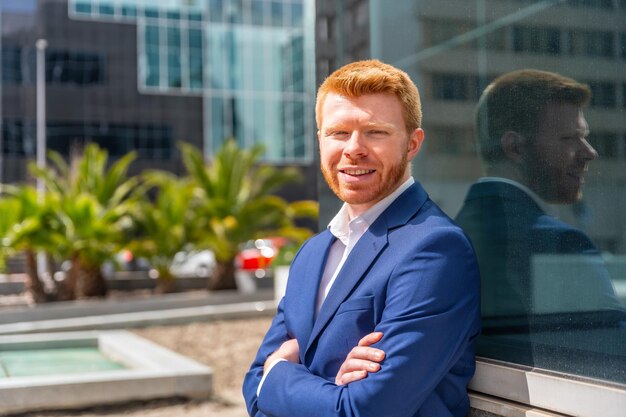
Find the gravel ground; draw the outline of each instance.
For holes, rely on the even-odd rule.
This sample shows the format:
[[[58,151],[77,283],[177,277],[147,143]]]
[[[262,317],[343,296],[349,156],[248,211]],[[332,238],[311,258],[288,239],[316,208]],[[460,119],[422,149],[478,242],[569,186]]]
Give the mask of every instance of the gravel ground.
[[[240,320],[231,320],[171,326],[158,326],[133,330],[136,334],[213,368],[214,397],[208,400],[191,400],[176,398],[128,403],[116,405],[95,407],[83,410],[34,412],[15,415],[11,417],[59,417],[63,416],[86,417],[120,416],[141,417],[243,417],[247,416],[241,390],[242,380],[270,323],[271,318],[263,317]]]

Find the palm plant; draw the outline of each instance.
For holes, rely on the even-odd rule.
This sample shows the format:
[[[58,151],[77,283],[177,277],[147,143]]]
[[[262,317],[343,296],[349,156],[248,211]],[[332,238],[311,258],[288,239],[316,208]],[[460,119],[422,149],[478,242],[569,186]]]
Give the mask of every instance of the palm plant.
[[[169,173],[158,171],[151,171],[144,174],[145,182],[136,192],[143,195],[152,189],[157,193],[153,202],[144,200],[134,206],[132,212],[136,230],[136,238],[131,241],[128,248],[132,251],[134,255],[146,258],[158,274],[158,284],[157,291],[162,292],[170,292],[174,290],[175,278],[170,271],[173,260],[176,254],[184,249],[190,242],[196,225],[190,205],[193,200],[194,187],[188,178],[179,178]]]
[[[128,167],[135,157],[134,153],[128,153],[108,168],[108,153],[94,144],[90,144],[85,147],[83,156],[73,159],[69,166],[58,153],[49,152],[51,167],[39,168],[32,163],[29,167],[34,175],[44,181],[47,193],[51,196],[59,235],[63,236],[63,240],[57,243],[57,250],[72,262],[67,278],[68,287],[76,298],[99,296],[105,296],[107,292],[106,283],[101,271],[102,264],[113,256],[124,244],[126,233],[132,224],[130,213],[137,198],[130,198],[131,192],[138,182],[136,177],[127,178]]]
[[[0,219],[0,233],[3,237],[0,249],[0,264],[4,264],[6,257],[14,255],[20,252],[24,253],[26,260],[26,290],[32,300],[37,303],[50,300],[55,296],[59,296],[58,292],[63,292],[58,288],[54,289],[57,293],[47,293],[41,280],[35,255],[39,251],[43,251],[52,256],[60,237],[53,231],[54,215],[49,196],[40,195],[36,189],[29,185],[2,185],[3,196],[0,200],[0,210],[3,214]]]
[[[271,193],[284,184],[300,180],[300,174],[295,168],[289,168],[280,170],[269,166],[257,166],[264,149],[260,146],[244,149],[239,148],[234,140],[228,140],[218,152],[211,165],[206,166],[199,150],[188,144],[181,144],[183,161],[188,172],[195,184],[198,201],[196,208],[199,227],[193,240],[199,245],[213,250],[216,260],[216,270],[207,287],[211,290],[232,289],[236,288],[234,261],[238,252],[240,244],[254,238],[272,235],[290,237],[299,241],[312,234],[309,229],[296,226],[294,220],[299,217],[317,217],[317,202],[305,201],[290,203]]]

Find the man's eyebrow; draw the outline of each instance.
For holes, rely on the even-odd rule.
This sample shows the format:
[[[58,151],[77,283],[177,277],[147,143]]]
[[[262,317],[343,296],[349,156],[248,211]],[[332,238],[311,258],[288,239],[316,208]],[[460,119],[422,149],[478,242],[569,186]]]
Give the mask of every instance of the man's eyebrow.
[[[394,127],[394,125],[390,123],[384,122],[380,122],[374,121],[366,124],[366,127],[369,128],[378,128],[393,129]]]

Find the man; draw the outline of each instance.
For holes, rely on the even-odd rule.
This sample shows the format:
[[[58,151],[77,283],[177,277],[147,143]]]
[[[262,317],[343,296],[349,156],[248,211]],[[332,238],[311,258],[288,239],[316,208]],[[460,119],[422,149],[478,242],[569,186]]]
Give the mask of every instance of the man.
[[[321,166],[325,179],[344,204],[327,229],[305,243],[292,263],[286,293],[278,308],[277,314],[244,381],[244,394],[250,416],[306,417],[311,416],[403,416],[465,416],[469,408],[466,386],[474,372],[473,340],[479,332],[479,278],[473,249],[465,235],[428,197],[423,189],[411,176],[410,161],[417,155],[423,140],[419,93],[407,74],[391,66],[373,60],[348,64],[328,77],[318,91],[316,110]]]
[[[477,107],[476,120],[479,151],[487,175],[472,186],[456,219],[472,240],[479,260],[482,282],[482,309],[485,335],[491,334],[494,327],[505,326],[512,332],[527,333],[530,327],[546,330],[576,325],[576,320],[565,319],[558,315],[617,311],[621,308],[615,297],[610,279],[595,246],[584,233],[547,214],[544,203],[573,204],[581,201],[584,178],[590,162],[597,158],[597,153],[587,140],[589,132],[582,108],[589,101],[590,91],[587,86],[555,73],[526,69],[499,76],[484,90]]]

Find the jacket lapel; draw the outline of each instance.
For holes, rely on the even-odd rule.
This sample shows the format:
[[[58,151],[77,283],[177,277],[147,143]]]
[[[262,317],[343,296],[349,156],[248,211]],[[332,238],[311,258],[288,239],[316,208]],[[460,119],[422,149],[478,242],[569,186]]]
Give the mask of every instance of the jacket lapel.
[[[316,302],[316,297],[330,248],[336,238],[327,230],[320,233],[317,238],[310,241],[310,246],[307,250],[307,258],[297,272],[291,269],[290,274],[302,274],[301,279],[289,279],[287,292],[292,297],[288,307],[290,311],[290,316],[295,318],[292,323],[294,336],[297,338],[299,346],[306,346],[309,340],[315,318]],[[301,355],[303,359],[304,351],[301,351]]]
[[[380,253],[388,245],[388,234],[389,230],[406,223],[420,208],[427,199],[427,195],[421,186],[416,183],[399,196],[376,220],[359,240],[346,260],[320,310],[309,337],[306,352],[310,349],[316,339],[333,317],[342,302],[347,299],[357,285],[363,278]],[[317,294],[317,287],[310,293]]]

